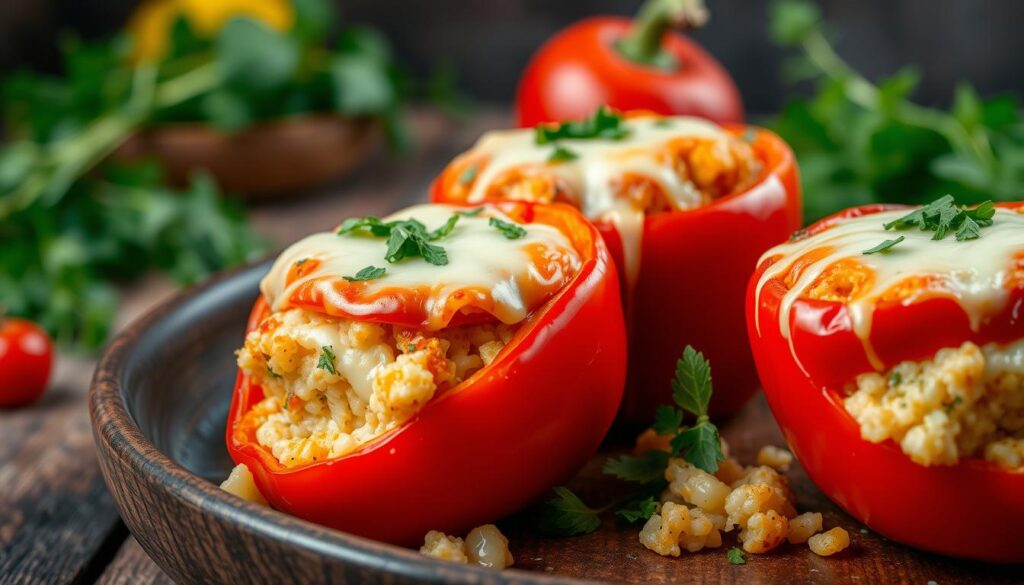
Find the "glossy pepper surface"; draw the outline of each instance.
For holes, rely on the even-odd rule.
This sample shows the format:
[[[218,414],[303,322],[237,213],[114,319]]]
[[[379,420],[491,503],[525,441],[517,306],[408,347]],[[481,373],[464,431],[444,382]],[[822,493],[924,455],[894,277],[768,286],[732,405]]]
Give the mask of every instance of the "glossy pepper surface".
[[[934,552],[995,562],[1024,562],[1024,539],[1013,537],[1009,527],[1024,523],[1024,474],[1019,470],[1008,470],[980,459],[962,459],[957,465],[922,466],[912,461],[892,440],[874,444],[861,438],[861,428],[843,406],[844,389],[858,374],[874,370],[859,337],[855,334],[846,303],[797,297],[790,310],[790,339],[781,332],[779,311],[788,286],[780,277],[766,281],[758,296],[757,289],[762,276],[775,259],[766,258],[751,278],[747,302],[749,337],[769,405],[787,441],[812,480],[832,500],[871,529],[893,540]],[[957,347],[966,341],[1007,343],[1024,338],[1024,290],[1019,281],[1010,292],[1005,308],[974,329],[963,307],[953,298],[936,296],[914,303],[879,303],[874,310],[869,340],[884,367],[889,368],[902,361],[928,359],[943,347]],[[899,208],[895,206],[874,205],[854,208],[818,222],[807,230],[818,234],[839,220]]]

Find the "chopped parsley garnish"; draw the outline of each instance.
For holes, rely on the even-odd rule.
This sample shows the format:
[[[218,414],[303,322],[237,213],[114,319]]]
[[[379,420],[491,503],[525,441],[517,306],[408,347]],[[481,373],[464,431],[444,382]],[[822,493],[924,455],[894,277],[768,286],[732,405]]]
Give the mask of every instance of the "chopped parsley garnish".
[[[745,556],[740,548],[736,547],[731,547],[727,553],[727,557],[729,562],[734,565],[742,565],[747,562]]]
[[[902,382],[902,376],[899,372],[893,371],[889,378],[888,383],[890,387],[900,385]]]
[[[971,209],[956,205],[952,195],[946,195],[936,200],[884,225],[885,230],[902,230],[917,226],[921,231],[932,231],[934,240],[942,240],[950,230],[955,230],[955,236],[958,241],[977,239],[981,235],[980,228],[992,226],[995,209],[993,201],[986,201]]]
[[[350,218],[345,220],[337,230],[337,235],[345,235],[360,231],[369,231],[371,235],[378,237],[386,237],[390,235],[393,222],[385,222],[379,218],[374,216],[365,216],[361,218]]]
[[[415,219],[401,220],[386,222],[374,216],[367,216],[360,218],[352,218],[344,221],[337,231],[337,235],[347,235],[360,232],[376,237],[388,238],[385,259],[389,262],[393,263],[409,257],[420,257],[429,263],[436,265],[444,265],[448,263],[447,253],[442,247],[429,243],[449,235],[453,230],[460,214],[453,214],[442,226],[435,230],[428,232],[423,223]]]
[[[950,231],[954,232],[957,242],[981,238],[981,228],[991,226],[995,212],[994,204],[990,201],[986,201],[971,209],[956,205],[952,195],[946,195],[936,200],[918,208],[899,218],[883,225],[885,230],[903,230],[917,227],[922,231],[932,231],[932,240],[943,240]],[[901,236],[893,240],[886,240],[874,247],[864,251],[865,255],[890,251],[892,247],[904,241],[905,237]]]
[[[468,184],[472,182],[476,177],[478,170],[476,165],[471,165],[461,172],[458,178],[459,183],[464,184]]]
[[[388,239],[385,259],[389,262],[394,263],[409,257],[420,257],[429,263],[436,265],[446,265],[448,261],[447,252],[441,247],[430,243],[429,236],[422,223],[415,220],[409,220],[400,222],[393,226]]]
[[[548,158],[548,162],[565,162],[577,159],[578,155],[573,151],[560,145],[556,145],[555,149]]]
[[[360,270],[353,276],[343,276],[344,279],[350,282],[355,282],[372,280],[382,278],[386,273],[386,268],[382,267],[376,267],[371,265]]]
[[[593,116],[585,120],[565,122],[558,124],[545,124],[537,126],[535,130],[535,142],[539,145],[545,145],[563,139],[602,139],[619,140],[628,136],[629,130],[624,126],[622,117],[606,106],[602,106],[595,112]]]
[[[333,375],[337,374],[335,365],[336,361],[336,356],[333,350],[333,346],[322,346],[317,367],[326,371]]]
[[[674,406],[661,406],[656,412],[653,428],[660,436],[672,436],[669,451],[651,450],[641,456],[625,455],[608,459],[603,466],[603,472],[624,481],[639,485],[635,491],[600,508],[591,508],[565,487],[555,488],[556,497],[548,501],[540,525],[546,532],[564,535],[580,534],[596,530],[600,523],[600,514],[618,504],[628,502],[616,512],[619,516],[631,522],[650,517],[657,509],[657,496],[666,485],[664,474],[670,458],[681,457],[696,467],[713,474],[718,468],[718,462],[724,460],[718,431],[708,417],[707,412],[713,389],[709,362],[691,346],[687,346],[678,362],[672,383]],[[685,413],[696,416],[696,422],[688,427],[682,427]]]
[[[905,240],[905,236],[899,236],[898,238],[884,241],[881,243],[873,247],[862,252],[865,255],[869,255],[877,253],[887,253],[895,246]]]
[[[491,216],[488,223],[499,231],[508,239],[516,239],[524,237],[527,233],[525,229],[520,226],[513,223],[507,222]]]
[[[457,213],[451,216],[442,226],[435,230],[431,231],[428,235],[428,240],[434,241],[447,236],[453,231],[461,215]]]
[[[476,217],[480,215],[484,211],[484,207],[478,207],[470,210],[460,211],[455,212],[457,215],[465,217]]]
[[[280,379],[281,375],[275,372],[270,365],[271,364],[267,364],[266,367],[267,374],[272,378],[275,379]]]
[[[962,396],[956,396],[952,401],[943,405],[944,412],[948,414],[951,413],[954,408],[962,402]]]

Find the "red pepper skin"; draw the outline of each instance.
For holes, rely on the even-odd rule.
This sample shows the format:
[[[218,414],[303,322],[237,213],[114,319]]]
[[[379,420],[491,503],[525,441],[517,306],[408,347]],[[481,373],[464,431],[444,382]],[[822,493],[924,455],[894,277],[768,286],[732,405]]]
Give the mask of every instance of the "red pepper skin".
[[[663,38],[662,49],[673,56],[681,65],[677,71],[667,72],[651,66],[631,62],[616,51],[613,45],[630,31],[634,21],[621,17],[592,17],[578,22],[559,32],[533,55],[519,82],[516,98],[516,115],[520,127],[532,127],[540,123],[585,119],[604,104],[619,111],[648,110],[667,115],[689,115],[703,117],[718,123],[742,123],[744,119],[742,100],[735,84],[721,64],[694,42],[677,33],[670,32]]]
[[[228,420],[227,446],[234,462],[248,465],[262,494],[275,508],[318,523],[382,541],[411,546],[420,544],[429,529],[461,534],[476,526],[506,516],[544,495],[549,488],[572,477],[598,448],[619,407],[625,375],[626,346],[617,271],[597,231],[575,210],[565,205],[500,204],[508,214],[557,216],[570,228],[585,263],[575,278],[526,321],[496,361],[432,401],[406,423],[355,452],[336,459],[287,469],[236,424],[263,393],[240,374]],[[251,331],[267,312],[266,302],[259,300],[248,325]]]
[[[623,400],[621,419],[626,423],[649,424],[658,405],[672,402],[670,384],[678,358],[687,344],[699,348],[715,367],[715,390],[711,404],[711,416],[720,417],[735,413],[757,390],[759,383],[749,347],[744,341],[746,326],[744,312],[746,283],[762,252],[786,239],[801,224],[801,196],[795,159],[786,142],[771,132],[751,127],[734,126],[727,129],[738,137],[752,132],[751,146],[765,168],[763,176],[755,185],[696,209],[655,214],[645,218],[639,273],[632,293],[623,289],[630,334],[628,389]],[[620,273],[624,275],[621,240],[615,226],[605,220],[595,224],[610,248]],[[432,184],[431,199],[435,202],[450,201],[441,177]]]
[[[1024,539],[1008,537],[1007,529],[1024,521],[1024,475],[978,459],[962,460],[958,465],[925,467],[915,463],[892,441],[875,444],[861,438],[858,422],[844,410],[842,387],[857,375],[872,369],[841,303],[796,300],[791,317],[793,351],[779,328],[779,312],[785,288],[779,280],[768,281],[757,300],[756,293],[760,277],[771,262],[769,258],[755,271],[748,290],[747,311],[749,337],[768,402],[786,440],[812,480],[834,502],[876,532],[891,539],[932,552],[995,562],[1024,563]],[[879,306],[875,311],[871,339],[887,368],[903,360],[928,358],[942,347],[958,346],[967,339],[980,344],[994,341],[1004,343],[1024,337],[1024,289],[1015,288],[1004,311],[990,318],[976,333],[970,330],[962,307],[950,299],[937,298],[910,305]],[[853,209],[818,223],[810,231],[818,231],[834,218],[882,211],[884,207]]]

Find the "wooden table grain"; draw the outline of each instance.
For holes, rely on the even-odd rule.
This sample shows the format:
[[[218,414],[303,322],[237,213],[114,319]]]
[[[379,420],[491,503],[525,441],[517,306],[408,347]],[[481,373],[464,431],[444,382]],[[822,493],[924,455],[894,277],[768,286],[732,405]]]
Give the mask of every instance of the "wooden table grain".
[[[36,584],[166,585],[171,583],[123,526],[98,470],[85,398],[94,361],[61,356],[53,385],[40,403],[25,409],[0,413],[0,584]],[[603,528],[600,532],[574,540],[571,554],[566,553],[565,540],[537,538],[513,525],[510,531],[518,567],[562,575],[586,574],[614,581],[645,575],[648,582],[817,583],[883,583],[1024,582],[1024,569],[981,565],[920,553],[874,536],[830,503],[797,468],[791,473],[801,510],[823,510],[827,526],[843,525],[852,534],[853,548],[836,559],[820,559],[797,547],[757,558],[738,568],[711,553],[667,561],[639,547],[634,531]],[[431,178],[456,153],[468,146],[483,129],[505,125],[506,116],[490,109],[461,124],[422,110],[409,116],[418,148],[404,156],[377,155],[367,166],[339,183],[295,199],[262,204],[251,209],[256,229],[283,245],[313,231],[328,229],[348,215],[381,214],[424,199]],[[749,462],[760,444],[783,444],[762,397],[722,428],[741,460]],[[123,325],[174,292],[173,285],[154,276],[125,291],[118,324]],[[600,485],[599,461],[595,461],[574,484],[584,496]]]

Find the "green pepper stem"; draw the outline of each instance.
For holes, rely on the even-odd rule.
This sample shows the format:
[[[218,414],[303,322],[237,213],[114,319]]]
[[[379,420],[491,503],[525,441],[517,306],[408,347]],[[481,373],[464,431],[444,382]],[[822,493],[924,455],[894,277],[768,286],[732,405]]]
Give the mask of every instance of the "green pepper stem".
[[[707,21],[708,13],[702,0],[647,0],[638,13],[630,32],[616,44],[616,49],[626,58],[636,63],[674,70],[679,65],[662,50],[662,42],[665,34],[671,30],[684,30],[698,28]]]

